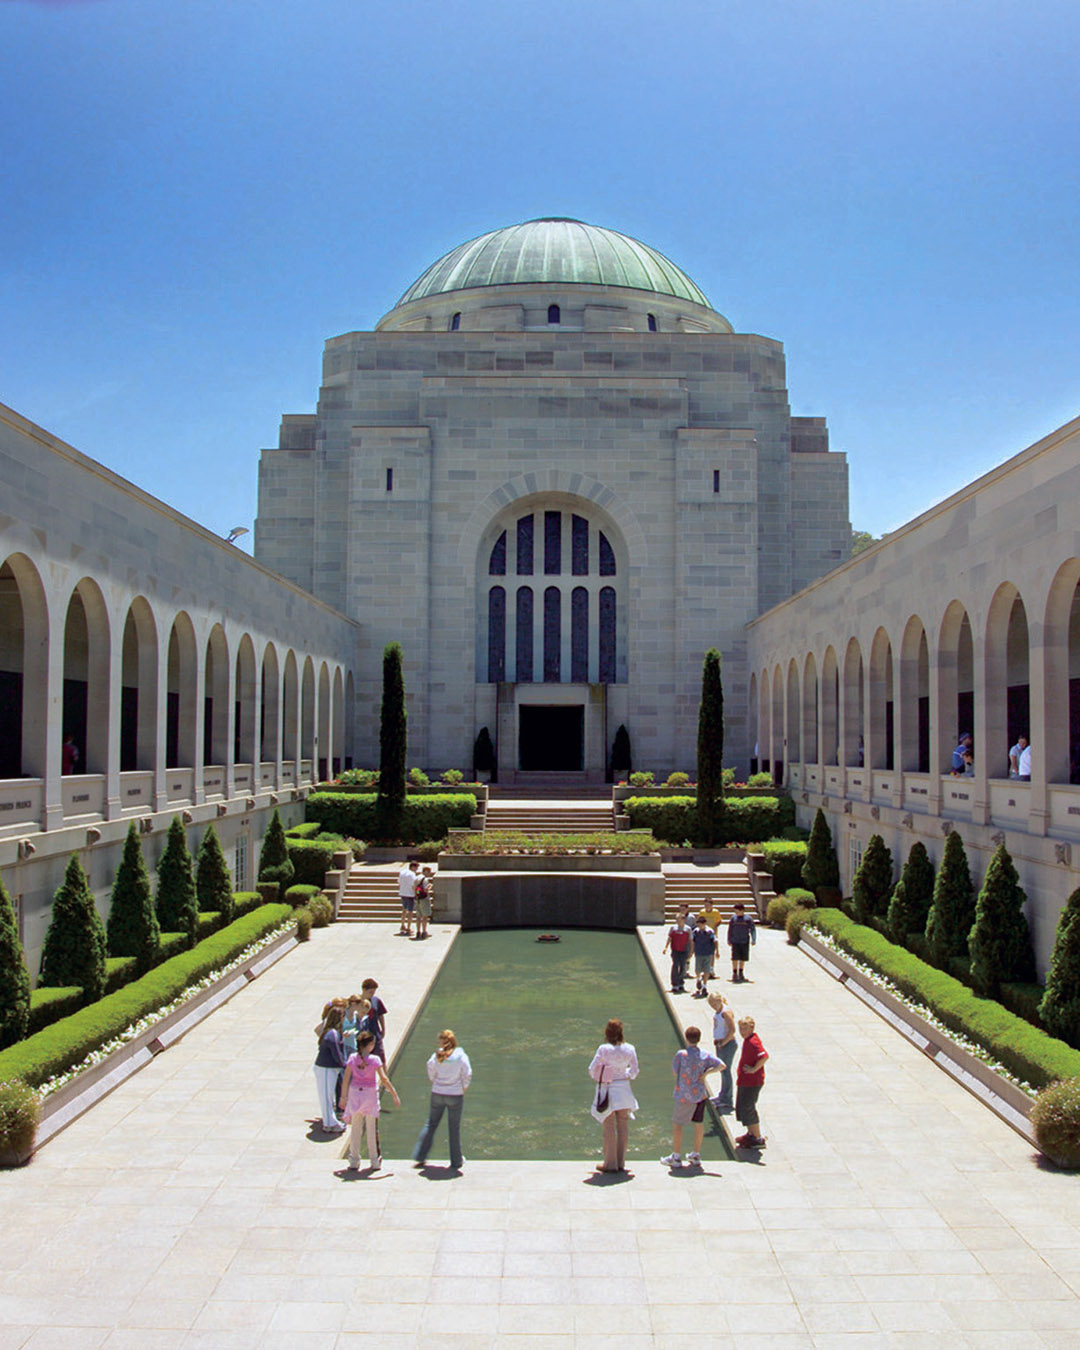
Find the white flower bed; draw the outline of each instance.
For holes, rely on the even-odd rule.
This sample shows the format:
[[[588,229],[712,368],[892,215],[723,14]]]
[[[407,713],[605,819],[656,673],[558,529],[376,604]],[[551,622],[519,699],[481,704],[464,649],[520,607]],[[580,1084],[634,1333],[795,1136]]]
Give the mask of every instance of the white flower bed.
[[[964,1051],[978,1059],[993,1071],[1032,1098],[1037,1095],[1038,1089],[1016,1076],[996,1059],[982,1046],[943,1023],[935,1013],[923,1003],[904,992],[884,975],[855,957],[837,943],[831,935],[816,928],[807,926],[815,941],[831,950],[868,980],[880,987]]]

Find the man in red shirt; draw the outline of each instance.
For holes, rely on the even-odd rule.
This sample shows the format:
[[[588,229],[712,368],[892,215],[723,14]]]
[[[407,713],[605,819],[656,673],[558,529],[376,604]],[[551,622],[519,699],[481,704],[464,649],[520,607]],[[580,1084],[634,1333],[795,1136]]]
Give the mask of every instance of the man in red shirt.
[[[691,930],[687,925],[681,911],[676,923],[670,930],[663,950],[665,954],[670,950],[672,958],[671,975],[671,993],[685,993],[685,981],[691,942]]]
[[[750,1017],[740,1018],[738,1025],[742,1041],[741,1053],[737,1067],[736,1086],[736,1119],[747,1128],[747,1133],[735,1140],[736,1146],[746,1148],[764,1148],[767,1139],[761,1134],[757,1102],[765,1081],[765,1063],[769,1056],[756,1032],[754,1019]]]

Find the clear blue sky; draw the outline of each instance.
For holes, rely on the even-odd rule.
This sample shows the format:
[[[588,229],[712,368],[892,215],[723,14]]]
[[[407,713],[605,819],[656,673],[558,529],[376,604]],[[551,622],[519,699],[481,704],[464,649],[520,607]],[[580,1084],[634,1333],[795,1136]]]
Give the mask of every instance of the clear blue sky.
[[[534,216],[568,214],[643,238],[681,265],[739,330],[777,337],[785,343],[793,413],[828,417],[833,447],[849,454],[852,523],[876,533],[893,528],[1080,411],[1078,46],[1080,7],[1075,0],[693,0],[396,0],[1,0],[0,399],[219,533],[255,519],[258,450],[275,442],[280,414],[314,409],[324,339],[373,325],[428,263],[466,237]]]

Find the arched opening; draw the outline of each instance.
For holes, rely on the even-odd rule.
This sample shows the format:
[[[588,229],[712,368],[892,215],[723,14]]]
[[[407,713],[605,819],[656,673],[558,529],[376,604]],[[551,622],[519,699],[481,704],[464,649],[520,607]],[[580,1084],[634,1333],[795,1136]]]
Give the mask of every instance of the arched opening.
[[[561,321],[561,312],[559,304],[549,304],[547,314],[547,320],[548,324],[559,324]]]
[[[451,316],[450,331],[457,331],[460,329],[461,319],[461,312],[456,312]]]
[[[789,764],[802,762],[801,747],[801,724],[800,710],[801,706],[798,670],[796,662],[793,658],[789,663],[787,678],[787,708],[786,759]]]
[[[805,764],[816,764],[818,760],[818,705],[819,693],[816,661],[813,654],[809,652],[804,663],[804,669],[802,699],[802,717],[803,729],[802,740]]]
[[[772,680],[772,773],[776,783],[782,783],[784,767],[786,761],[784,703],[784,681],[781,669],[779,665],[774,668]]]
[[[36,568],[25,555],[14,554],[0,568],[0,779],[25,776],[44,777],[46,764],[46,707],[49,645],[48,638],[48,615],[44,589]]]
[[[506,625],[506,592],[504,587],[500,585],[492,587],[488,594],[487,651],[487,679],[490,684],[505,681]]]
[[[333,754],[332,725],[332,711],[330,699],[330,679],[327,665],[324,661],[320,666],[318,680],[318,731],[316,747],[317,752],[315,770],[320,781],[325,781]]]
[[[122,647],[120,756],[120,771],[151,770],[155,767],[157,744],[157,722],[158,647],[156,625],[148,602],[142,597],[136,597],[129,608],[125,623]]]
[[[892,770],[894,766],[894,715],[892,646],[885,628],[878,628],[872,643],[870,659],[870,737],[871,759],[869,768],[880,770]]]
[[[830,645],[826,649],[823,659],[821,682],[821,722],[822,764],[835,766],[839,764],[839,672],[835,649]]]
[[[262,660],[260,683],[260,720],[259,753],[260,761],[275,764],[281,755],[281,688],[279,664],[276,649],[273,643],[268,643]]]
[[[748,705],[748,742],[751,748],[750,769],[751,774],[758,771],[760,734],[758,704],[758,682],[756,673],[752,673],[750,679]]]
[[[227,643],[221,624],[215,624],[212,630],[206,646],[203,721],[203,766],[226,766],[230,756],[228,704],[229,700],[229,664]]]
[[[301,748],[300,759],[310,762],[314,771],[316,728],[316,690],[314,666],[311,657],[307,656],[304,663],[301,690]]]
[[[332,732],[331,775],[335,778],[341,773],[345,742],[343,679],[340,667],[335,667],[332,684],[333,701],[332,706]]]
[[[989,777],[1008,777],[1010,748],[1015,745],[1019,736],[1029,737],[1030,731],[1030,698],[1028,628],[1025,607],[1015,586],[1006,582],[996,590],[987,615],[985,650],[986,747],[975,747]]]
[[[939,708],[941,724],[936,730],[941,764],[945,772],[949,772],[953,752],[963,736],[974,735],[975,714],[973,646],[971,628],[966,609],[959,601],[954,600],[947,606],[941,625],[938,655]],[[977,744],[974,748],[976,760],[982,750]]]
[[[543,682],[560,682],[561,676],[561,593],[558,587],[550,586],[544,592],[543,635]]]
[[[69,602],[65,624],[62,732],[64,741],[61,757],[61,772],[99,774],[106,772],[110,716],[109,695],[110,660],[109,651],[109,622],[104,600],[96,583],[86,577],[77,584]]]
[[[865,759],[864,734],[864,693],[863,662],[860,644],[857,639],[851,638],[847,646],[844,663],[842,748],[844,766],[849,767],[863,767]]]
[[[912,616],[907,623],[901,643],[899,669],[899,705],[900,711],[899,766],[902,771],[929,772],[930,766],[929,673],[928,645],[924,626],[919,616]]]
[[[290,649],[286,655],[283,671],[282,691],[282,760],[295,761],[300,758],[300,733],[299,678],[295,653]]]
[[[1060,568],[1051,585],[1047,601],[1043,630],[1045,683],[1043,697],[1045,746],[1033,747],[1033,752],[1045,756],[1046,778],[1050,784],[1080,783],[1080,559],[1072,558]]]
[[[653,332],[658,331],[656,316],[650,312],[647,316],[647,325],[648,331]]]
[[[347,676],[345,686],[344,741],[344,768],[349,769],[354,766],[354,751],[356,734],[355,721],[355,711],[356,699],[354,674],[350,671]]]
[[[255,765],[257,757],[256,746],[256,693],[255,676],[256,666],[254,649],[250,636],[245,632],[238,647],[235,674],[233,754],[233,764],[248,764]],[[257,783],[257,774],[252,781]]]
[[[533,591],[531,587],[525,586],[517,588],[516,601],[515,679],[519,682],[531,682],[533,678]]]
[[[195,633],[190,617],[182,611],[176,617],[170,629],[167,663],[166,761],[167,768],[194,767],[196,761],[197,708],[197,663]]]
[[[771,772],[772,757],[771,738],[772,727],[771,718],[772,699],[770,693],[770,682],[767,670],[762,670],[760,677],[759,720],[758,746],[759,752],[759,772]]]

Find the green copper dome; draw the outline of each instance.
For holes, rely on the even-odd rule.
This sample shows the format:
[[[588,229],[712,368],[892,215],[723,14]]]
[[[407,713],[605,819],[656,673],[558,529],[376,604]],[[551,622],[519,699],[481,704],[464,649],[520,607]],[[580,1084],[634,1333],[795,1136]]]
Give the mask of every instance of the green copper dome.
[[[470,288],[525,283],[566,283],[614,286],[670,295],[711,309],[708,301],[692,280],[663,254],[640,241],[614,231],[567,218],[543,218],[496,230],[463,243],[432,264],[401,297],[398,306],[433,295]]]

